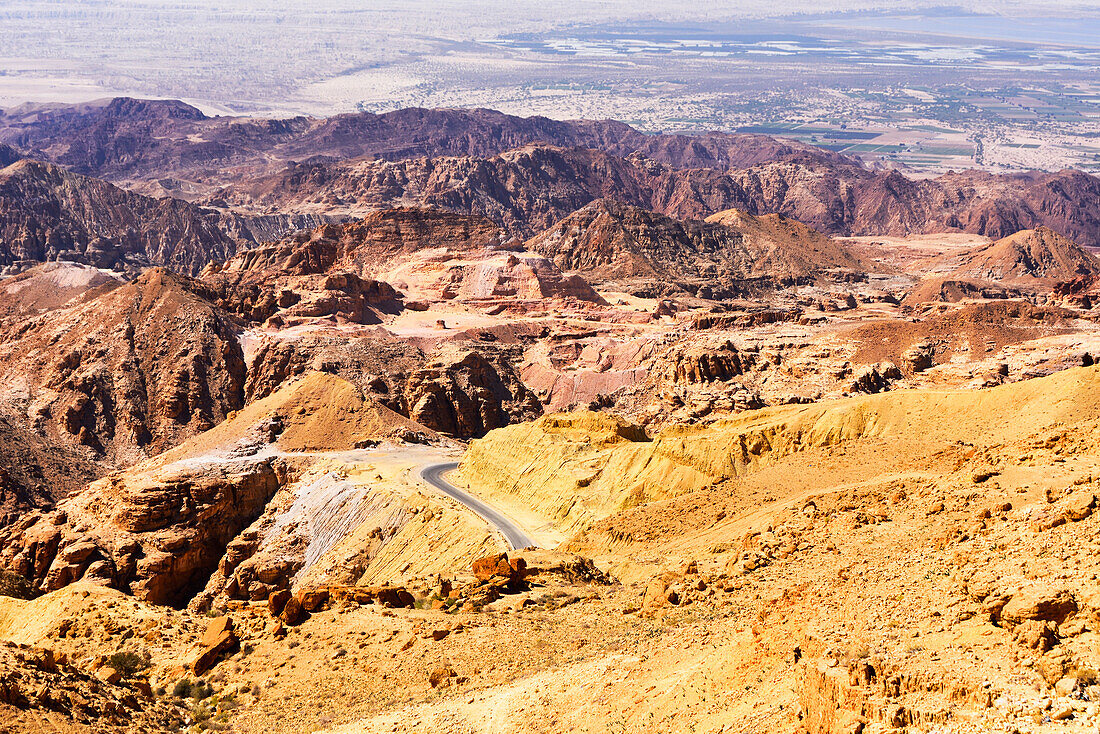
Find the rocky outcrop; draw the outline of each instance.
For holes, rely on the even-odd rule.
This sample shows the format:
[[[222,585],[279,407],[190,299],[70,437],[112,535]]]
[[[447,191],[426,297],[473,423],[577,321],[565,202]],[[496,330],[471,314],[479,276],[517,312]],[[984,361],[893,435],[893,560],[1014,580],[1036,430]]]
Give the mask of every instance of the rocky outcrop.
[[[224,309],[251,321],[279,328],[317,319],[323,319],[340,323],[376,324],[382,322],[384,314],[398,313],[403,307],[398,293],[388,283],[364,279],[353,273],[339,272],[302,277],[285,276],[279,270],[252,272],[243,277],[224,277],[208,268],[204,275],[204,281],[211,284],[219,295],[217,302]]]
[[[497,577],[516,583],[523,581],[527,574],[527,566],[525,558],[519,557],[510,560],[507,554],[498,554],[477,559],[472,564],[471,569],[475,577],[481,582],[485,582]]]
[[[854,660],[844,667],[834,659],[804,661],[799,695],[804,729],[812,734],[849,734],[866,731],[876,724],[885,728],[930,727],[947,722],[952,716],[947,704],[953,700],[965,700],[970,695],[979,695],[979,690],[971,690],[967,682],[930,675],[908,675],[902,671],[891,670],[876,660]],[[896,702],[901,696],[915,692],[922,694],[922,708],[913,708]]]
[[[857,393],[872,394],[881,392],[889,389],[892,382],[903,378],[902,372],[890,361],[868,366],[859,371],[848,387],[848,392]]]
[[[253,360],[246,391],[250,401],[268,394],[290,377],[319,369],[348,380],[392,410],[434,431],[460,438],[479,436],[494,428],[537,416],[543,411],[538,397],[525,385],[512,365],[519,360],[507,347],[496,348],[491,345],[447,347],[434,354],[426,354],[407,342],[384,334],[351,337],[317,335],[291,340],[273,340],[260,345]]]
[[[741,352],[728,341],[713,349],[698,347],[677,347],[661,356],[658,361],[658,371],[672,382],[692,384],[727,381],[754,369],[759,355],[749,352]]]
[[[147,471],[133,471],[102,478],[52,511],[31,513],[5,529],[0,537],[0,565],[30,580],[39,591],[51,591],[81,580],[101,582],[156,604],[183,604],[203,586],[231,540],[257,517],[279,486],[281,469],[268,460],[259,461],[242,460],[206,465],[183,462]]]
[[[158,200],[125,191],[106,182],[79,175],[50,164],[24,160],[0,170],[0,207],[6,212],[0,227],[0,269],[22,261],[70,260],[100,267],[135,270],[152,265],[167,265],[181,272],[194,272],[211,259],[224,259],[241,244],[224,230],[221,215],[178,200]]]
[[[402,310],[404,298],[412,291],[431,302],[456,299],[489,308],[496,304],[517,307],[523,302],[540,304],[547,299],[580,301],[606,305],[602,298],[579,276],[565,275],[546,259],[531,253],[498,250],[503,234],[487,220],[426,209],[401,208],[374,212],[363,220],[341,226],[329,225],[242,253],[226,262],[207,267],[201,278],[219,293],[219,305],[250,320],[280,327],[318,318],[363,324],[378,323]],[[401,294],[381,278],[396,284],[406,292]]]
[[[181,724],[179,712],[167,702],[148,695],[148,689],[89,671],[77,667],[66,656],[49,649],[5,642],[0,642],[0,718],[5,726],[16,730],[83,729],[110,732],[154,732],[175,729]]]
[[[556,265],[539,256],[528,253],[509,253],[485,259],[472,264],[458,267],[452,271],[450,281],[441,293],[443,297],[471,301],[514,304],[516,300],[541,302],[546,299],[571,299],[605,305],[604,299],[580,276],[563,274]]]
[[[529,419],[541,414],[541,406],[536,395],[527,388],[508,364],[502,361],[493,362],[476,351],[452,353],[433,365],[409,375],[403,387],[403,400],[409,418],[440,433],[457,437],[481,436],[492,429]]]
[[[812,229],[781,217],[756,218],[742,212],[724,212],[703,222],[692,220],[679,221],[659,214],[601,199],[580,209],[527,242],[527,246],[551,258],[562,270],[577,271],[593,282],[613,282],[641,295],[665,294],[678,291],[713,298],[731,297],[811,279],[829,269],[857,267],[860,261],[845,248]]]
[[[903,365],[912,373],[922,372],[932,367],[934,363],[935,351],[935,345],[929,342],[925,341],[913,345],[902,354]]]

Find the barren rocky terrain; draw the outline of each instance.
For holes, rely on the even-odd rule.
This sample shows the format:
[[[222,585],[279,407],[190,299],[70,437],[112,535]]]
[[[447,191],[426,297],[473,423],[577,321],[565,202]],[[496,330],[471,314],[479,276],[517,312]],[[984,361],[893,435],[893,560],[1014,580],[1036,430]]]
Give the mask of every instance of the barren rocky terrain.
[[[0,264],[0,729],[11,731],[459,732],[682,731],[799,733],[1095,731],[1100,722],[1100,596],[1095,559],[1100,485],[1100,329],[1095,178],[1075,171],[1007,177],[969,172],[918,181],[864,168],[857,160],[762,136],[645,136],[618,122],[558,122],[452,110],[281,120],[210,118],[180,102],[121,101],[6,111],[0,124]],[[515,549],[502,523],[532,542]]]

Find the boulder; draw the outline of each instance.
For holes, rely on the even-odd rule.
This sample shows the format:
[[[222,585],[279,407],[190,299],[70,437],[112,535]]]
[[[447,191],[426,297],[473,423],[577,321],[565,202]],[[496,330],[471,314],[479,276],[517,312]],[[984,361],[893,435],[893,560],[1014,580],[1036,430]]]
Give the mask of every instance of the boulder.
[[[398,608],[412,608],[415,604],[415,598],[403,587],[386,585],[369,587],[349,586],[334,586],[319,588],[308,588],[299,590],[297,598],[304,610],[311,612],[321,611],[341,602],[353,602],[359,604],[375,604]]]
[[[301,608],[308,612],[315,612],[324,608],[329,599],[329,590],[326,588],[308,588],[298,590],[297,598]]]
[[[934,365],[934,344],[927,342],[920,342],[913,345],[902,354],[902,362],[910,371],[915,373],[925,371]]]
[[[448,665],[442,665],[432,670],[429,674],[429,682],[433,688],[437,688],[444,687],[450,684],[452,679],[457,677],[456,672]]]
[[[1051,650],[1058,642],[1055,632],[1055,625],[1050,621],[1029,620],[1015,626],[1013,638],[1016,642],[1041,653]]]
[[[284,606],[279,615],[279,619],[287,625],[295,625],[303,620],[305,613],[297,596],[290,596],[286,601]]]
[[[98,679],[109,684],[116,684],[120,682],[122,678],[121,672],[110,666],[105,666],[97,670],[95,674]]]
[[[196,675],[200,675],[212,668],[222,654],[236,646],[237,638],[233,630],[233,623],[230,617],[222,616],[211,620],[200,641],[200,652],[191,664],[192,670]]]
[[[654,577],[649,583],[643,595],[641,611],[643,615],[653,614],[659,609],[668,603],[668,588],[666,582],[658,577]]]
[[[1086,492],[1076,492],[1065,503],[1063,511],[1063,516],[1070,521],[1077,522],[1088,518],[1093,512],[1096,502],[1096,498],[1094,494]]]
[[[999,618],[1002,624],[1011,629],[1022,623],[1032,620],[1060,623],[1078,611],[1078,606],[1072,594],[1066,590],[1057,590],[1041,586],[1034,586],[1021,590],[1013,595],[1000,611]]]
[[[272,592],[268,597],[268,605],[269,613],[274,617],[278,617],[283,611],[286,606],[287,602],[291,599],[292,595],[289,590],[282,589]]]
[[[498,555],[485,556],[474,561],[472,565],[472,571],[479,582],[487,582],[494,577],[499,577],[514,581],[522,581],[526,575],[526,561],[522,558],[516,558],[510,561],[507,554],[503,553]]]

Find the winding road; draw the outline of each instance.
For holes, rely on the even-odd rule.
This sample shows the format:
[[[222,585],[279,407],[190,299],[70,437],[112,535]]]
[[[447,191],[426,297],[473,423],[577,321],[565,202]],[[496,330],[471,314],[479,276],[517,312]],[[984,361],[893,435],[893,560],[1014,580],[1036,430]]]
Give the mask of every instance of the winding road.
[[[512,521],[482,501],[443,479],[442,475],[457,468],[459,464],[454,462],[428,464],[422,467],[419,474],[422,480],[434,488],[462,504],[500,531],[512,549],[522,549],[528,547],[537,547],[537,543]]]

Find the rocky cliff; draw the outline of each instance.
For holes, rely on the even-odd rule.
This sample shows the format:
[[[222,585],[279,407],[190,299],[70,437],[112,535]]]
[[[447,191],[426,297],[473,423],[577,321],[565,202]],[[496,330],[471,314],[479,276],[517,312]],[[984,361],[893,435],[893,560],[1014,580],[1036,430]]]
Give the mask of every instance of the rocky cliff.
[[[225,259],[241,248],[269,238],[278,237],[293,229],[315,227],[326,219],[322,216],[277,214],[245,217],[204,209],[174,198],[155,199],[118,188],[103,180],[77,174],[55,165],[23,158],[0,170],[0,271],[19,272],[24,266],[46,261],[69,261],[134,273],[151,265],[162,265],[184,274],[194,274],[208,263]]]

